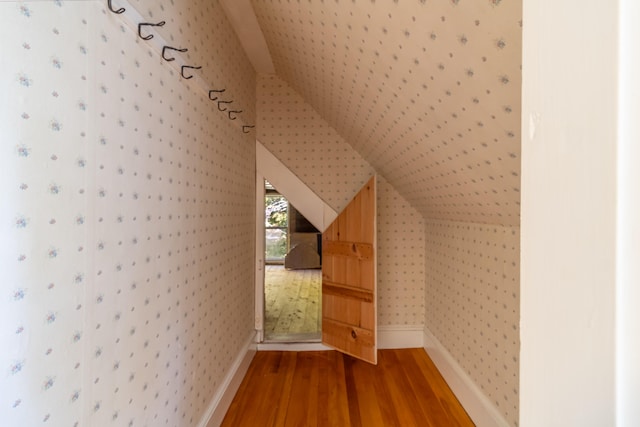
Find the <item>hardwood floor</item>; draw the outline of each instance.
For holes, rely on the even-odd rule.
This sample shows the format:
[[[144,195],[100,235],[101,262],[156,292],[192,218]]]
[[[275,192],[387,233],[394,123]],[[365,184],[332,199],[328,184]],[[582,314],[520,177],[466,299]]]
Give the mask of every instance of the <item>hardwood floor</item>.
[[[321,300],[320,296],[322,277],[321,269],[295,270],[286,270],[282,265],[267,265],[265,272],[265,322],[264,329],[266,341],[319,341],[321,337]]]
[[[378,354],[378,365],[374,366],[335,351],[309,352],[288,352],[266,351],[257,353],[223,421],[223,426],[363,426],[412,426],[431,427],[470,426],[474,425],[449,388],[426,353],[423,349],[403,349],[399,350],[380,350]]]

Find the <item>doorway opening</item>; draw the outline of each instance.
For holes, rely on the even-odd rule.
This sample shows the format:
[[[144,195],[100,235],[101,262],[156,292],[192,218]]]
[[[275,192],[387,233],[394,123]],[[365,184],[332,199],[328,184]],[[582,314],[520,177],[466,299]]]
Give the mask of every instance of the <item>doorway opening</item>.
[[[321,266],[321,232],[302,215],[272,184],[265,180],[264,185],[264,246],[265,250],[264,291],[264,342],[319,342],[321,338],[321,321],[322,317],[321,302],[322,271]]]

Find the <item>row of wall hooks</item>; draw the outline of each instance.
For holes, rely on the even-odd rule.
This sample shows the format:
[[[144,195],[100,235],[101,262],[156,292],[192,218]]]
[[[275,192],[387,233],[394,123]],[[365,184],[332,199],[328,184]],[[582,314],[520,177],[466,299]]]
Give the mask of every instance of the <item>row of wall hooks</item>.
[[[224,100],[219,98],[224,93],[226,89],[212,89],[208,91],[209,100],[217,102],[217,107],[220,112],[226,112],[229,120],[236,120],[243,110],[237,109],[229,109],[234,100]],[[141,22],[137,24],[138,32],[138,36],[143,40],[148,41],[154,38],[154,35],[150,33],[143,35],[143,27],[163,27],[166,23],[164,20],[156,23],[145,22]],[[163,45],[161,55],[163,59],[168,62],[175,61],[176,56],[169,56],[169,51],[184,53],[189,50],[186,48],[179,48]],[[190,72],[185,72],[185,70],[200,70],[203,66],[181,65],[180,70],[181,77],[187,80],[191,79],[195,76]],[[107,0],[107,4],[110,11],[115,14],[121,14],[127,10],[122,7],[115,9],[112,4],[112,0]],[[253,125],[243,125],[242,128],[243,133],[249,133],[249,130],[256,127]]]

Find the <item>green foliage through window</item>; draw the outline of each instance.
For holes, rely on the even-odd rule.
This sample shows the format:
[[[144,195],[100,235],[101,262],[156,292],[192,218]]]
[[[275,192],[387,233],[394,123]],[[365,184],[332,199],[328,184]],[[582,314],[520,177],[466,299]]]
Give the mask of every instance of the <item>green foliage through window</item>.
[[[267,260],[282,260],[288,251],[288,241],[287,237],[288,225],[288,201],[282,195],[267,195],[265,198],[265,256]]]

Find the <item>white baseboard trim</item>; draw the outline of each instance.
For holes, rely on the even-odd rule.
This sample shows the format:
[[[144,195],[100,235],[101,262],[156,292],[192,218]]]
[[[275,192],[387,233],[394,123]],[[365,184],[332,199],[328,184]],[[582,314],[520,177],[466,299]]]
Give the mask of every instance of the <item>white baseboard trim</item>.
[[[243,379],[256,352],[255,330],[249,336],[228,372],[218,390],[215,394],[201,421],[198,425],[200,427],[216,427],[220,426],[233,399]]]
[[[509,427],[509,423],[458,363],[430,331],[425,326],[424,331],[424,348],[456,396],[471,418],[478,427]]]
[[[387,326],[379,326],[377,333],[378,349],[420,348],[424,346],[424,325],[389,325]]]

